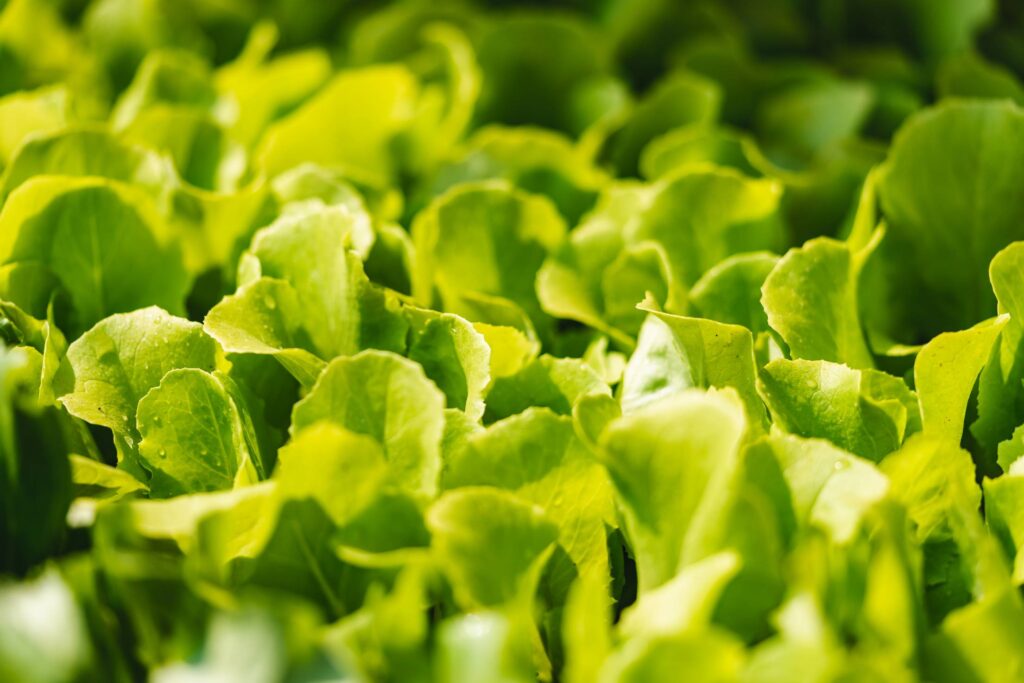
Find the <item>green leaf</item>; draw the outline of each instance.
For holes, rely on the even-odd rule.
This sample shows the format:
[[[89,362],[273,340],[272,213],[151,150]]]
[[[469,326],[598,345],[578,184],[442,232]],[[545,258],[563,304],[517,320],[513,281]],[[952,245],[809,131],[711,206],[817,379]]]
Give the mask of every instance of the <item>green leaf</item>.
[[[12,93],[0,98],[0,130],[4,131],[0,137],[0,158],[6,166],[10,162],[19,148],[29,136],[44,135],[56,132],[68,124],[72,118],[69,93],[64,86],[47,86],[37,90]]]
[[[332,471],[344,471],[348,463],[356,464],[364,451],[348,459],[333,447],[346,445],[345,439],[340,443],[321,432],[312,436],[312,442],[327,448],[322,453],[308,441],[291,453],[292,471],[271,482],[237,489],[227,494],[195,494],[174,499],[170,503],[192,499],[209,499],[216,495],[195,518],[183,539],[190,572],[216,595],[225,596],[228,590],[241,590],[297,596],[315,604],[329,617],[336,618],[359,607],[365,598],[369,575],[366,571],[346,564],[337,555],[334,537],[338,528],[320,501],[325,482],[310,476],[309,467],[320,463]],[[334,502],[332,509],[341,512],[344,508],[344,503]],[[347,445],[358,446],[358,442],[347,441]],[[356,508],[363,501],[353,501]]]
[[[558,536],[558,527],[547,518],[539,507],[529,504],[513,494],[489,487],[468,487],[444,493],[428,510],[427,523],[432,535],[432,548],[438,562],[450,580],[458,603],[469,609],[503,605],[515,599],[521,593],[532,594],[541,568]]]
[[[511,125],[533,125],[567,131],[583,127],[574,121],[573,96],[591,78],[598,77],[607,70],[607,46],[591,25],[569,14],[526,11],[511,14],[489,22],[481,29],[476,46],[477,57],[482,73],[481,92],[474,118],[483,123],[500,122]]]
[[[196,54],[181,50],[156,50],[148,54],[138,68],[132,82],[119,97],[111,114],[111,123],[116,130],[123,130],[133,123],[146,109],[162,105],[177,105],[203,110],[212,110],[216,104],[217,94],[213,87],[210,70],[205,60]]]
[[[154,669],[152,679],[158,683],[199,681],[208,678],[214,678],[229,683],[272,680],[281,676],[288,666],[288,652],[279,645],[286,633],[296,642],[309,639],[309,633],[320,620],[308,607],[279,600],[265,606],[255,603],[247,603],[232,611],[217,611],[211,617],[202,646],[202,654],[186,662],[169,663]]]
[[[866,84],[835,79],[822,79],[794,85],[768,97],[760,104],[755,127],[769,155],[784,167],[799,166],[809,162],[839,142],[856,134],[868,118],[874,99],[872,91]]]
[[[759,378],[760,391],[772,415],[775,425],[789,432],[803,437],[828,439],[840,447],[876,462],[898,448],[906,436],[921,429],[917,398],[902,380],[876,370],[856,370],[843,365],[821,361],[776,359],[764,367]]]
[[[374,230],[365,200],[354,185],[340,171],[311,164],[303,164],[274,177],[271,186],[274,198],[280,206],[282,214],[299,215],[318,212],[322,206],[341,206],[348,209],[347,224],[347,241],[363,260],[368,256],[375,240]]]
[[[392,590],[384,595],[382,590],[368,592],[366,604],[357,612],[328,627],[324,639],[332,658],[340,658],[347,663],[353,663],[356,670],[366,678],[429,682],[430,663],[427,646],[428,620],[424,609],[427,599],[424,571],[418,566],[411,566],[401,572]]]
[[[150,473],[149,488],[152,497],[159,498],[195,492],[230,489],[237,483],[253,483],[263,471],[260,455],[255,443],[246,437],[242,414],[245,408],[236,403],[226,385],[230,381],[224,376],[192,368],[171,370],[139,401],[136,416],[136,426],[141,437],[138,447],[141,465]]]
[[[576,402],[583,396],[595,393],[610,395],[610,389],[591,367],[582,361],[571,358],[560,358],[544,355],[521,367],[515,374],[497,378],[487,394],[484,421],[491,422],[520,413],[532,406],[548,408],[559,414],[570,415]]]
[[[594,339],[587,347],[582,356],[583,360],[611,387],[621,382],[627,359],[627,355],[619,351],[609,350],[609,337],[602,336]]]
[[[868,512],[889,494],[891,487],[889,480],[872,463],[837,448],[826,441],[788,436],[771,436],[764,439],[756,446],[772,452],[779,463],[790,489],[796,519],[801,526],[814,526],[828,531],[833,541],[842,544],[850,541],[861,527]]]
[[[475,133],[465,144],[465,148],[455,160],[449,162],[436,171],[428,189],[431,196],[436,196],[461,183],[499,178],[507,180],[521,190],[546,196],[553,202],[566,220],[573,223],[593,205],[598,191],[610,178],[591,163],[569,138],[547,129],[521,127],[487,126]]]
[[[61,294],[68,297],[73,309],[73,324],[68,327],[77,332],[87,329],[106,316],[152,305],[160,306],[176,314],[184,311],[184,297],[190,284],[179,253],[158,216],[142,194],[125,186],[94,179],[51,178],[32,179],[9,198],[0,217],[0,259],[7,269],[42,266],[54,276]],[[55,291],[43,291],[36,295],[46,302]],[[31,312],[31,301],[12,299]]]
[[[791,250],[781,259],[765,280],[762,290],[762,302],[769,324],[785,341],[793,358],[843,363],[853,368],[873,368],[874,362],[860,325],[858,305],[858,281],[864,262],[870,255],[881,236],[880,231],[868,245],[856,251],[845,244],[826,238],[811,240],[799,248]]]
[[[175,233],[180,236],[187,271],[198,276],[207,275],[211,269],[218,272],[224,284],[234,282],[235,260],[251,236],[254,226],[260,222],[268,197],[267,187],[260,178],[242,187],[221,192],[205,190],[191,185],[184,185],[176,190],[170,198],[171,208],[170,222]],[[223,293],[218,289],[216,295]]]
[[[667,681],[678,675],[686,679],[722,683],[738,680],[745,659],[741,642],[726,631],[710,629],[672,637],[632,641],[616,653],[602,671],[601,682],[621,681],[625,683],[640,683],[646,681]]]
[[[445,394],[448,408],[455,408],[464,411],[469,418],[476,420],[482,417],[484,412],[484,393],[491,380],[491,349],[485,337],[463,318],[450,314],[435,314],[407,308],[413,318],[413,335],[409,350],[409,358],[422,366],[426,374]]]
[[[530,333],[510,325],[497,325],[479,322],[475,322],[472,327],[483,336],[490,349],[489,372],[493,380],[515,374],[537,357],[541,345]]]
[[[132,445],[137,444],[140,438],[136,423],[136,412],[139,402],[171,370],[188,367],[211,372],[216,365],[218,352],[216,343],[204,333],[201,325],[173,316],[158,308],[152,307],[130,313],[113,315],[105,319],[72,343],[68,349],[66,371],[58,375],[59,400],[71,414],[89,423],[109,428]]]
[[[1015,583],[1020,584],[1024,579],[1024,555],[1020,550],[1024,544],[1024,508],[1020,505],[1021,497],[1024,492],[1024,479],[1014,467],[1009,472],[998,478],[984,480],[983,487],[987,523],[993,534],[1001,543],[1003,549],[1013,561],[1012,575]]]
[[[324,359],[356,352],[369,335],[365,327],[373,320],[378,311],[360,311],[375,305],[383,309],[382,301],[374,300],[358,259],[349,251],[361,218],[341,205],[284,217],[255,235],[250,250],[260,269],[244,279],[253,279],[256,275],[286,280],[298,294],[302,318],[309,325],[307,332],[311,342]],[[403,324],[394,334],[404,336],[405,329]],[[401,322],[394,320],[391,325],[399,326]]]
[[[356,433],[369,435],[382,445],[390,467],[397,481],[411,492],[429,495],[436,491],[440,465],[440,444],[444,428],[444,394],[425,376],[422,366],[389,352],[368,350],[354,356],[335,359],[325,369],[308,395],[294,406],[291,429],[293,433],[320,420],[328,420]]]
[[[968,52],[950,58],[943,62],[936,75],[936,87],[942,99],[955,97],[972,98],[1012,99],[1019,105],[1024,105],[1024,86],[1012,72],[999,64],[988,61],[976,54]]]
[[[590,455],[583,443],[576,437],[572,420],[542,408],[531,408],[521,414],[505,419],[469,436],[464,447],[445,463],[442,488],[449,489],[470,486],[493,486],[514,492],[522,499],[542,508],[550,520],[558,525],[560,542],[575,564],[580,575],[605,577],[609,571],[605,525],[614,525],[615,517],[610,485],[605,471]]]
[[[913,117],[897,135],[879,183],[879,196],[889,229],[882,251],[888,257],[892,302],[909,327],[912,342],[944,331],[966,328],[993,314],[995,307],[987,276],[989,261],[1007,244],[1024,236],[1021,227],[1024,216],[1018,204],[1006,200],[1024,180],[1024,176],[1012,161],[1024,147],[1024,112],[1009,102],[972,101],[946,103]],[[961,170],[966,167],[979,170],[966,183]]]
[[[975,480],[975,468],[969,453],[944,440],[922,434],[910,438],[901,449],[885,458],[879,467],[891,482],[893,497],[905,506],[911,519],[916,525],[917,540],[946,540],[952,537],[949,519],[951,506],[959,504],[960,496],[966,494],[972,507],[977,508],[981,502],[981,495]]]
[[[566,231],[565,223],[551,203],[544,198],[523,193],[503,182],[494,181],[465,184],[442,195],[417,215],[411,230],[417,254],[412,289],[418,302],[429,307],[436,286],[445,310],[475,319],[463,310],[460,298],[466,293],[477,293],[506,298],[516,303],[538,324],[540,312],[534,287],[535,276],[548,253],[560,244]]]
[[[340,72],[321,88],[318,93],[289,115],[271,125],[260,139],[257,155],[257,166],[269,175],[274,175],[305,162],[346,168],[386,182],[397,170],[391,147],[396,137],[410,126],[416,109],[420,87],[414,75],[402,65],[380,65]],[[360,106],[350,106],[354,102],[360,102]]]
[[[713,125],[694,124],[676,128],[652,140],[643,150],[640,161],[640,169],[644,177],[654,180],[684,169],[696,169],[709,164],[738,170],[756,178],[760,173],[751,162],[751,158],[761,156],[751,136],[730,129]]]
[[[147,487],[125,471],[117,469],[83,456],[71,454],[69,458],[71,465],[72,482],[76,499],[80,499],[84,497],[100,500],[108,500],[112,502],[139,492],[145,492]]]
[[[511,615],[492,610],[479,610],[446,620],[439,628],[436,673],[438,683],[468,683],[481,680],[498,681],[502,683],[528,683],[536,678],[536,667],[531,657],[533,643],[530,638],[534,627],[517,614]]]
[[[92,533],[98,568],[122,598],[118,603],[133,632],[139,635],[138,656],[150,669],[164,662],[182,660],[197,647],[197,635],[201,633],[209,609],[184,581],[186,576],[192,577],[198,528],[207,516],[250,506],[256,501],[260,510],[273,489],[268,486],[252,486],[228,492],[189,495],[163,501],[127,501],[101,508]],[[210,597],[213,585],[205,582],[199,590]],[[175,604],[175,609],[160,609],[160,605]]]
[[[634,308],[649,294],[667,307],[676,306],[683,293],[676,291],[671,278],[667,256],[659,245],[649,242],[629,245],[623,225],[648,204],[649,189],[638,184],[618,183],[606,187],[594,208],[569,235],[568,239],[557,252],[547,259],[537,275],[537,295],[544,310],[554,316],[578,321],[607,334],[624,347],[629,347],[645,316]]]
[[[208,113],[188,107],[160,104],[150,106],[139,113],[122,134],[126,141],[152,149],[170,158],[182,180],[194,187],[210,191],[234,191],[240,183],[243,172],[244,151],[229,139],[221,126]]]
[[[74,496],[67,514],[68,525],[72,527],[87,527],[93,523],[99,507],[148,492],[148,488],[143,483],[127,472],[79,455],[71,454],[69,458],[71,469],[71,478]]]
[[[740,445],[746,430],[746,419],[737,399],[728,395],[688,390],[643,407],[612,422],[601,436],[603,459],[622,505],[625,528],[636,560],[640,594],[655,588],[672,578],[684,563],[700,559],[714,510],[719,510],[730,501],[729,482],[738,466]]]
[[[581,396],[573,407],[573,419],[577,434],[584,443],[593,450],[597,451],[601,435],[606,427],[615,419],[621,416],[622,412],[619,402],[612,396],[602,393],[593,393]]]
[[[1024,85],[1024,17],[1012,0],[662,0],[302,3],[295,0],[0,0],[0,673],[2,683],[370,681],[420,683],[793,683],[1018,683],[1024,679],[1024,302]]]
[[[965,576],[975,600],[951,612],[944,620],[939,631],[928,643],[928,654],[940,668],[961,672],[980,680],[1012,680],[1020,675],[1024,662],[1021,656],[1021,629],[1024,624],[1024,608],[1018,588],[1014,583],[997,540],[986,526],[967,497],[961,497],[958,505],[952,508],[951,525],[961,565],[959,569]],[[993,654],[997,659],[979,655],[982,651]]]
[[[304,316],[295,289],[286,281],[270,278],[261,278],[242,287],[234,294],[225,297],[208,313],[204,321],[204,328],[207,334],[216,339],[225,351],[235,354],[269,355],[275,358],[298,380],[305,386],[312,386],[327,363],[316,355],[303,325]]]
[[[774,181],[749,179],[734,171],[722,169],[678,174],[654,184],[649,204],[639,220],[629,226],[627,241],[650,239],[662,244],[668,256],[674,277],[691,287],[703,273],[729,255],[742,252],[775,247],[778,237],[778,227],[772,222],[782,188]]]
[[[988,359],[999,334],[1008,322],[1008,315],[983,322],[967,330],[945,333],[937,336],[922,348],[914,364],[914,377],[921,408],[923,431],[956,444],[960,442],[969,398],[976,381]]]
[[[831,671],[843,668],[843,652],[815,596],[803,591],[787,600],[775,616],[779,633],[754,648],[744,673],[745,679],[755,683],[781,683],[795,672],[808,681],[827,681]]]
[[[214,75],[214,81],[218,92],[237,103],[238,116],[231,126],[232,133],[242,144],[251,145],[280,112],[289,111],[308,97],[331,76],[330,57],[322,50],[315,48],[298,50],[267,59],[276,39],[277,29],[262,25],[252,32],[249,44],[236,60],[219,68]]]
[[[348,249],[359,218],[342,205],[286,215],[256,235],[248,255],[243,258],[242,286],[211,309],[204,323],[207,330],[230,353],[274,355],[304,386],[310,386],[326,361],[372,346],[396,351],[404,350],[408,324],[397,309],[399,304],[368,282],[358,257]]]
[[[728,324],[745,326],[755,335],[768,330],[768,319],[761,301],[763,284],[778,262],[778,256],[765,252],[756,252],[728,257],[707,271],[694,285],[689,294],[691,302],[702,317]]]
[[[563,622],[563,637],[566,649],[566,662],[563,673],[568,683],[588,683],[596,679],[604,660],[612,650],[611,627],[611,600],[604,582],[595,577],[581,577],[572,587],[566,604]]]
[[[620,400],[624,413],[630,413],[647,404],[689,388],[734,388],[742,400],[751,430],[766,427],[766,413],[756,388],[756,371],[751,333],[746,328],[699,318],[688,318],[640,307],[650,313],[640,333],[636,350],[630,358],[623,376]]]
[[[362,602],[365,586],[358,572],[347,566],[337,557],[331,540],[336,528],[329,516],[313,498],[280,500],[239,510],[242,514],[235,519],[227,511],[204,520],[201,532],[205,547],[225,558],[220,561],[228,566],[226,584],[233,588],[248,586],[274,592],[296,595],[321,606],[326,615],[335,618],[357,607]]]
[[[20,148],[4,171],[0,185],[0,195],[6,199],[18,187],[35,176],[54,175],[79,177],[96,176],[143,187],[155,193],[166,192],[168,185],[176,185],[174,171],[170,161],[138,146],[124,143],[102,127],[75,127],[50,134],[33,137]]]
[[[67,341],[64,335],[54,322],[54,307],[52,303],[47,306],[46,320],[38,320],[24,312],[21,308],[10,302],[0,300],[0,336],[5,337],[8,343],[20,344],[33,348],[41,354],[41,364],[39,382],[39,402],[43,404],[55,404],[55,397],[53,391],[53,382],[67,352]]]
[[[684,567],[672,580],[645,594],[633,605],[624,611],[617,630],[622,638],[640,640],[660,636],[673,636],[703,629],[710,624],[714,609],[726,586],[739,569],[739,559],[734,552],[722,552]]]
[[[407,131],[403,132],[396,143],[402,165],[415,173],[429,172],[441,161],[450,156],[454,147],[460,142],[472,122],[481,86],[481,76],[471,38],[458,24],[440,21],[423,26],[419,34],[421,50],[408,59],[430,60],[435,64],[431,74],[433,82],[426,83],[420,92],[416,115]]]
[[[274,479],[282,496],[297,498],[311,498],[317,501],[339,527],[352,520],[376,499],[388,478],[388,468],[381,445],[373,438],[352,432],[330,422],[319,422],[301,430],[279,453]]]
[[[781,187],[776,181],[751,179],[729,169],[700,169],[675,174],[648,186],[611,186],[593,211],[571,235],[568,245],[545,264],[538,277],[538,292],[545,309],[555,315],[575,319],[621,340],[618,330],[635,335],[644,318],[633,308],[651,294],[668,312],[685,311],[684,292],[708,270],[727,257],[737,253],[775,248],[782,236],[776,214]]]
[[[905,0],[890,8],[906,17],[909,22],[907,29],[908,39],[926,60],[933,62],[946,56],[961,53],[969,47],[977,30],[992,19],[997,5],[989,0],[957,0],[939,8],[931,7],[927,4],[911,0]]]
[[[986,458],[990,464],[997,449],[999,463],[1005,471],[1010,462],[1004,462],[1002,442],[1010,438],[1015,429],[1024,419],[1024,350],[1020,347],[1024,341],[1024,303],[1019,300],[1019,293],[1024,285],[1021,275],[1024,264],[1024,243],[1015,242],[996,254],[989,265],[989,276],[998,301],[1000,313],[1008,313],[1010,317],[1000,334],[998,343],[982,370],[978,385],[978,416],[970,427],[971,433],[984,449]]]
[[[638,175],[641,152],[648,142],[675,128],[692,124],[703,124],[713,122],[717,117],[722,95],[719,88],[715,83],[696,74],[678,73],[661,80],[631,111],[622,128],[612,135],[607,144],[607,157],[623,177]]]

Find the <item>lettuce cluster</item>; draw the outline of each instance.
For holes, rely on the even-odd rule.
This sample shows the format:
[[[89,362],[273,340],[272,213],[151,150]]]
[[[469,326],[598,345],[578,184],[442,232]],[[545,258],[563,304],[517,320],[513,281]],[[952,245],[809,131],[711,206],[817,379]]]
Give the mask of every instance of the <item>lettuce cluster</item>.
[[[536,3],[338,0],[8,0],[0,5],[0,674],[4,683],[200,682],[607,683],[1018,683],[1024,679],[1024,14],[1017,0],[566,0]]]

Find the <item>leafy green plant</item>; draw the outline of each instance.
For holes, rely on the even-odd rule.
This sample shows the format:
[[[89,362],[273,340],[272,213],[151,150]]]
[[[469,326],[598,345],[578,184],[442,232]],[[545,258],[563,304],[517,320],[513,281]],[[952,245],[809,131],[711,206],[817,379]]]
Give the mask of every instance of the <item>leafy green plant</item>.
[[[849,682],[1018,683],[1024,676],[1024,13],[1011,0],[622,0],[557,2],[10,0],[0,4],[0,681],[16,683],[387,681],[457,683]]]

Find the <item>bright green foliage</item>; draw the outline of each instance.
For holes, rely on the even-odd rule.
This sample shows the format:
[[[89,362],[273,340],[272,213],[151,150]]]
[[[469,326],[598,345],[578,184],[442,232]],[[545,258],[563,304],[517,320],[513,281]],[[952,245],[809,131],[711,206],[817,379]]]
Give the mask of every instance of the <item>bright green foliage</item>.
[[[389,147],[393,140],[411,121],[416,104],[418,85],[413,74],[401,66],[380,66],[339,74],[303,106],[266,130],[260,143],[257,164],[271,176],[304,162],[339,166],[386,180],[395,170]],[[359,107],[352,107],[351,102],[361,102]]]
[[[768,252],[752,252],[738,255],[725,259],[707,271],[690,291],[690,301],[702,317],[721,322],[745,326],[755,334],[768,330],[768,322],[764,307],[760,304],[762,286],[778,261],[778,257]]]
[[[920,339],[922,334],[966,327],[983,318],[993,309],[993,294],[987,277],[989,262],[1005,245],[1024,236],[1021,207],[1011,199],[1024,176],[1013,160],[1024,147],[1024,115],[1011,102],[956,102],[915,116],[894,140],[893,149],[883,171],[879,193],[890,237],[887,241],[888,268],[899,268],[901,274],[893,275],[892,294],[910,332]],[[977,169],[970,182],[965,182],[962,173],[965,168]]]
[[[956,442],[960,439],[970,393],[978,376],[989,357],[998,336],[1009,320],[1007,316],[982,322],[968,330],[945,333],[936,337],[923,347],[917,357],[914,367],[914,376],[921,407],[922,426],[925,432]]]
[[[105,319],[73,342],[68,349],[66,362],[57,378],[61,402],[70,414],[89,423],[108,428],[131,445],[137,444],[139,431],[136,416],[139,402],[152,389],[158,386],[166,373],[179,368],[194,368],[209,371],[214,369],[219,351],[214,341],[204,333],[201,325],[173,316],[158,308],[152,307],[129,313],[115,315]]]
[[[519,592],[529,595],[546,554],[557,538],[557,527],[547,519],[541,509],[520,500],[511,494],[487,487],[468,487],[443,494],[428,512],[427,522],[433,538],[432,548],[442,569],[449,575],[455,588],[457,602],[465,607],[496,606],[514,600]]]
[[[174,313],[181,313],[188,284],[180,255],[166,240],[166,231],[138,191],[96,179],[37,178],[26,183],[9,197],[0,216],[0,257],[4,264],[6,285],[1,295],[42,318],[47,304],[56,295],[70,300],[68,327],[79,333],[109,315],[133,310],[149,304],[158,305]]]
[[[786,343],[793,358],[843,363],[854,368],[872,368],[873,361],[860,327],[858,307],[858,281],[862,264],[869,255],[873,244],[855,254],[847,245],[825,238],[818,238],[797,249],[792,250],[776,264],[762,286],[762,300],[768,323]]]
[[[422,316],[412,311],[414,338],[409,349],[409,357],[423,366],[425,372],[445,393],[447,407],[462,410],[471,420],[481,417],[485,409],[484,396],[491,379],[492,350],[485,336],[475,329],[466,319],[450,314],[435,315],[431,311]]]
[[[443,481],[445,489],[487,485],[509,490],[544,509],[548,517],[558,524],[561,544],[581,575],[608,576],[608,558],[605,524],[615,524],[613,500],[607,473],[590,455],[576,435],[570,418],[556,415],[543,408],[529,408],[525,412],[498,422],[468,438],[465,445],[447,460]]]
[[[828,362],[778,359],[762,367],[760,391],[777,427],[801,436],[827,439],[850,452],[877,461],[897,448],[905,436],[921,429],[918,402],[914,395],[901,380],[875,370],[855,370],[843,365]]]
[[[640,592],[650,590],[668,581],[692,555],[697,560],[707,552],[705,548],[717,520],[710,510],[730,504],[730,480],[738,464],[740,447],[746,425],[741,406],[727,394],[715,394],[689,391],[650,405],[613,421],[601,436],[603,459],[622,502],[626,529],[636,555]]]
[[[763,425],[766,413],[756,391],[756,370],[751,332],[743,327],[700,318],[691,318],[652,311],[641,329],[636,349],[624,370],[620,400],[623,410],[627,412],[692,387],[705,388],[734,388],[744,403],[749,423],[756,430]]]
[[[478,293],[508,299],[536,319],[539,309],[534,288],[534,277],[546,255],[564,240],[565,225],[554,206],[542,197],[527,194],[501,182],[470,183],[447,192],[418,214],[412,228],[416,257],[412,291],[421,304],[430,305],[434,300],[435,286],[446,309],[461,312],[465,310],[459,301],[468,293]]]
[[[0,3],[0,680],[4,683],[329,683],[855,683],[1018,683],[1024,679],[1024,120],[1024,17],[1014,0],[621,0],[583,1],[9,0]]]
[[[142,438],[138,445],[142,465],[153,474],[148,486],[152,497],[164,497],[183,493],[231,488],[237,477],[243,481],[255,481],[259,454],[249,451],[256,446],[254,436],[247,434],[243,422],[244,406],[236,405],[223,378],[192,367],[169,372],[139,402],[136,413],[136,426]]]
[[[292,430],[296,431],[321,420],[331,421],[352,431],[374,437],[382,446],[396,478],[412,491],[435,492],[440,468],[440,445],[444,424],[444,395],[425,375],[421,366],[397,355],[371,349],[354,356],[338,358],[327,366],[308,395],[295,405],[292,416]]]
[[[373,345],[381,348],[403,350],[406,324],[386,295],[367,280],[361,261],[345,246],[354,246],[359,217],[341,205],[316,212],[309,210],[286,216],[256,234],[240,265],[240,287],[235,294],[226,297],[209,311],[204,324],[208,333],[219,341],[227,352],[244,354],[267,354],[273,356],[304,385],[312,385],[327,360]]]

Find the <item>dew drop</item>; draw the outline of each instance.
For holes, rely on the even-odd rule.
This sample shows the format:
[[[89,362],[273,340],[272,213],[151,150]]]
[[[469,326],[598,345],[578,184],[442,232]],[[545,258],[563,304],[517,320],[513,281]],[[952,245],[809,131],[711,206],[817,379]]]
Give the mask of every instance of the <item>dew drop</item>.
[[[846,469],[849,465],[848,461],[842,460],[838,460],[834,462],[834,470],[839,471]]]
[[[160,449],[158,454],[160,458],[165,458],[167,457],[167,453],[165,449]]]
[[[264,298],[264,303],[267,309],[272,310],[276,309],[276,300],[272,297],[268,296]]]

